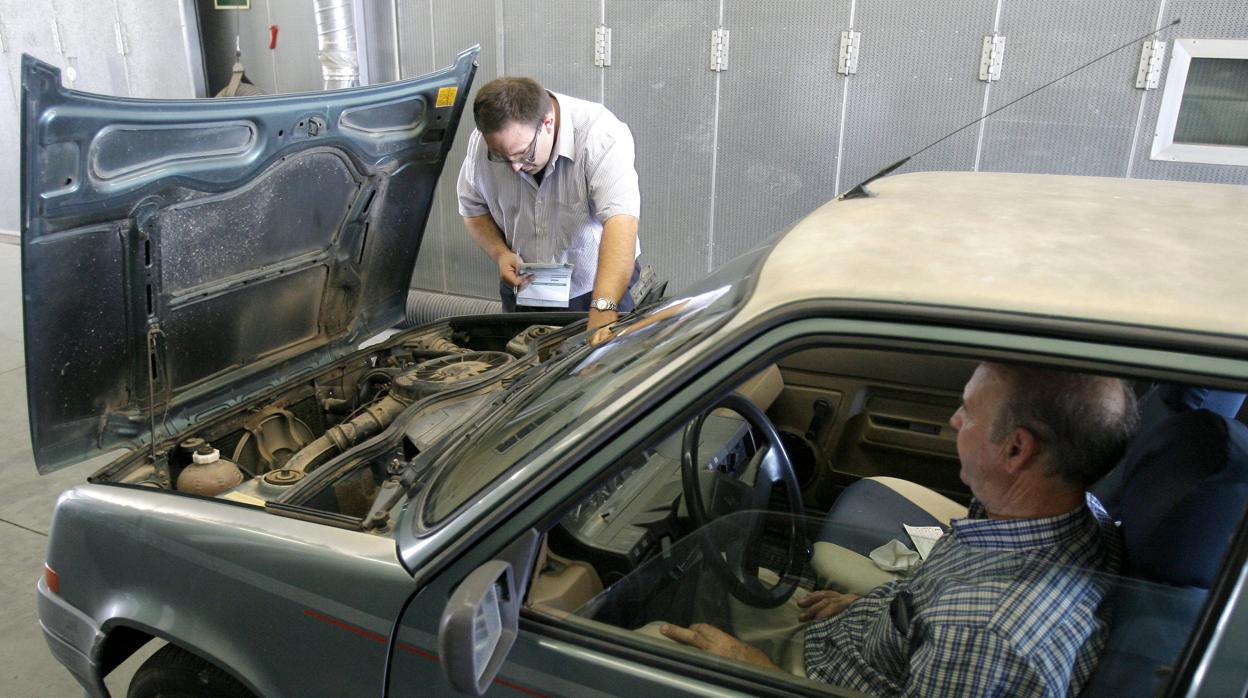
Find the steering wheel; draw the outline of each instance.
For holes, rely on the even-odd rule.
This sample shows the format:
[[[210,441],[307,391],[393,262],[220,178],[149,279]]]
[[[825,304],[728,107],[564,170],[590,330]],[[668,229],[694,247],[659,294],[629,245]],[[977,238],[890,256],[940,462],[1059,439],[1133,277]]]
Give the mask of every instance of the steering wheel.
[[[730,393],[691,421],[683,432],[681,473],[684,498],[697,530],[703,556],[734,597],[755,608],[772,608],[784,603],[795,591],[800,573],[810,557],[810,547],[800,521],[804,514],[799,485],[793,467],[775,427],[757,405],[737,393]],[[718,408],[726,408],[742,416],[762,442],[750,462],[735,474],[699,468],[697,452],[706,416]],[[785,522],[789,529],[787,563],[779,573],[780,581],[768,588],[758,577],[759,564],[756,558],[767,519],[776,515],[768,513],[772,490],[775,485],[783,485],[786,496]],[[744,482],[740,476],[751,471],[755,473],[753,484]],[[715,473],[706,487],[699,476],[704,473]],[[731,517],[712,514],[716,511],[733,510]],[[703,497],[707,495],[716,506],[708,506]]]

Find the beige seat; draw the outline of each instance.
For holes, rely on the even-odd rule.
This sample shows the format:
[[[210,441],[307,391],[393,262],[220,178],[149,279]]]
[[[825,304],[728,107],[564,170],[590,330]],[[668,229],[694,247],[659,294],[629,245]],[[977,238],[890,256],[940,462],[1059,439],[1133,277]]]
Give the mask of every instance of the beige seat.
[[[870,552],[894,539],[912,547],[903,525],[926,526],[937,524],[947,527],[951,519],[965,517],[968,511],[966,507],[930,489],[909,481],[890,477],[870,477],[858,481],[845,489],[834,504],[813,547],[812,565],[817,575],[820,586],[844,592],[862,594],[879,585],[897,578],[898,574],[882,568],[869,558]]]

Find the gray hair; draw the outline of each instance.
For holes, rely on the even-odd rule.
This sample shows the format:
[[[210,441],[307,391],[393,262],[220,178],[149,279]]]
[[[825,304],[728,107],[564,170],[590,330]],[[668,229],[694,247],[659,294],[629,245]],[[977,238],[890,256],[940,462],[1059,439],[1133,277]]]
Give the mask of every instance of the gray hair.
[[[991,434],[992,441],[998,442],[1019,426],[1033,433],[1049,472],[1070,484],[1085,489],[1103,476],[1122,458],[1138,424],[1138,414],[1134,393],[1121,379],[1059,370],[993,363],[988,366],[1003,379],[1006,389],[1002,410],[996,417]]]

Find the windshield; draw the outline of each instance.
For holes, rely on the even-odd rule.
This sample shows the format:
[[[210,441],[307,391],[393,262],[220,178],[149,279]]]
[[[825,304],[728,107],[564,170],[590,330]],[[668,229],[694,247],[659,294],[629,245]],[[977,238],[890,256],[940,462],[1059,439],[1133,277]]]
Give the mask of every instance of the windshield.
[[[521,380],[499,398],[483,407],[469,423],[479,424],[441,456],[437,474],[425,498],[421,517],[425,528],[435,526],[501,476],[546,450],[545,446],[589,416],[615,410],[620,396],[716,329],[742,305],[748,290],[748,282],[767,248],[761,248],[736,259],[681,296],[668,300],[618,323],[611,340],[592,348],[585,335],[571,340],[566,353],[547,361],[536,375]]]

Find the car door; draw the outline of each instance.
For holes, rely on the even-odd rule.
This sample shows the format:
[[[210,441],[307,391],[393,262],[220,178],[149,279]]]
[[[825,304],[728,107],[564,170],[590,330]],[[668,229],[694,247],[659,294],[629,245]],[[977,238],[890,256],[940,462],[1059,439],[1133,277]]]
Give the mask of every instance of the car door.
[[[469,577],[488,563],[505,561],[515,569],[508,604],[529,585],[529,573],[542,548],[542,538],[581,501],[636,457],[698,413],[713,407],[717,399],[742,379],[779,358],[782,351],[792,351],[798,338],[822,332],[824,343],[893,349],[899,353],[934,350],[953,357],[1001,357],[1021,351],[1087,367],[1088,360],[1116,366],[1198,366],[1214,371],[1215,363],[1140,349],[945,328],[866,322],[805,320],[778,327],[704,369],[699,377],[652,409],[582,462],[572,465],[555,484],[527,504],[513,510],[432,579],[421,594],[429,603],[414,605],[408,621],[428,637],[446,628],[446,598],[454,604]],[[492,695],[726,695],[813,694],[856,695],[851,691],[703,657],[692,657],[595,622],[583,622],[583,614],[521,611],[514,640],[491,683],[485,687]],[[1235,590],[1233,580],[1243,576],[1244,538],[1242,525],[1239,544],[1232,547],[1226,587],[1214,588],[1197,619],[1186,624],[1187,648],[1171,660],[1186,668],[1177,675],[1190,682],[1192,668],[1202,654],[1223,665],[1237,641],[1238,626],[1222,641],[1208,633],[1213,624],[1234,616],[1242,590]],[[1182,591],[1155,587],[1150,593],[1165,600],[1158,608],[1164,612]],[[1239,381],[1248,376],[1242,366],[1217,368],[1232,371]],[[662,554],[678,559],[681,547],[673,546]],[[456,650],[444,642],[439,651]],[[432,665],[420,680],[432,676]]]
[[[638,422],[566,472],[545,494],[511,513],[503,523],[481,525],[483,535],[422,588],[404,618],[400,643],[427,644],[445,627],[444,608],[468,575],[492,558],[510,561],[519,590],[527,586],[533,564],[542,549],[544,533],[568,515],[568,507],[592,494],[605,478],[674,437],[678,445],[682,429],[696,413],[708,408],[734,377],[750,375],[763,368],[768,342],[761,341],[735,352],[730,358],[713,366],[707,373],[642,416]],[[626,634],[586,634],[586,626],[571,628],[552,621],[550,616],[523,610],[519,622],[519,630],[502,667],[487,689],[491,695],[653,695],[657,693],[684,695],[761,695],[794,690],[790,681],[729,666],[702,667],[652,653],[643,643],[632,643]],[[432,655],[419,660],[411,650],[398,649],[391,689],[394,695],[406,695],[414,686],[450,689]]]

